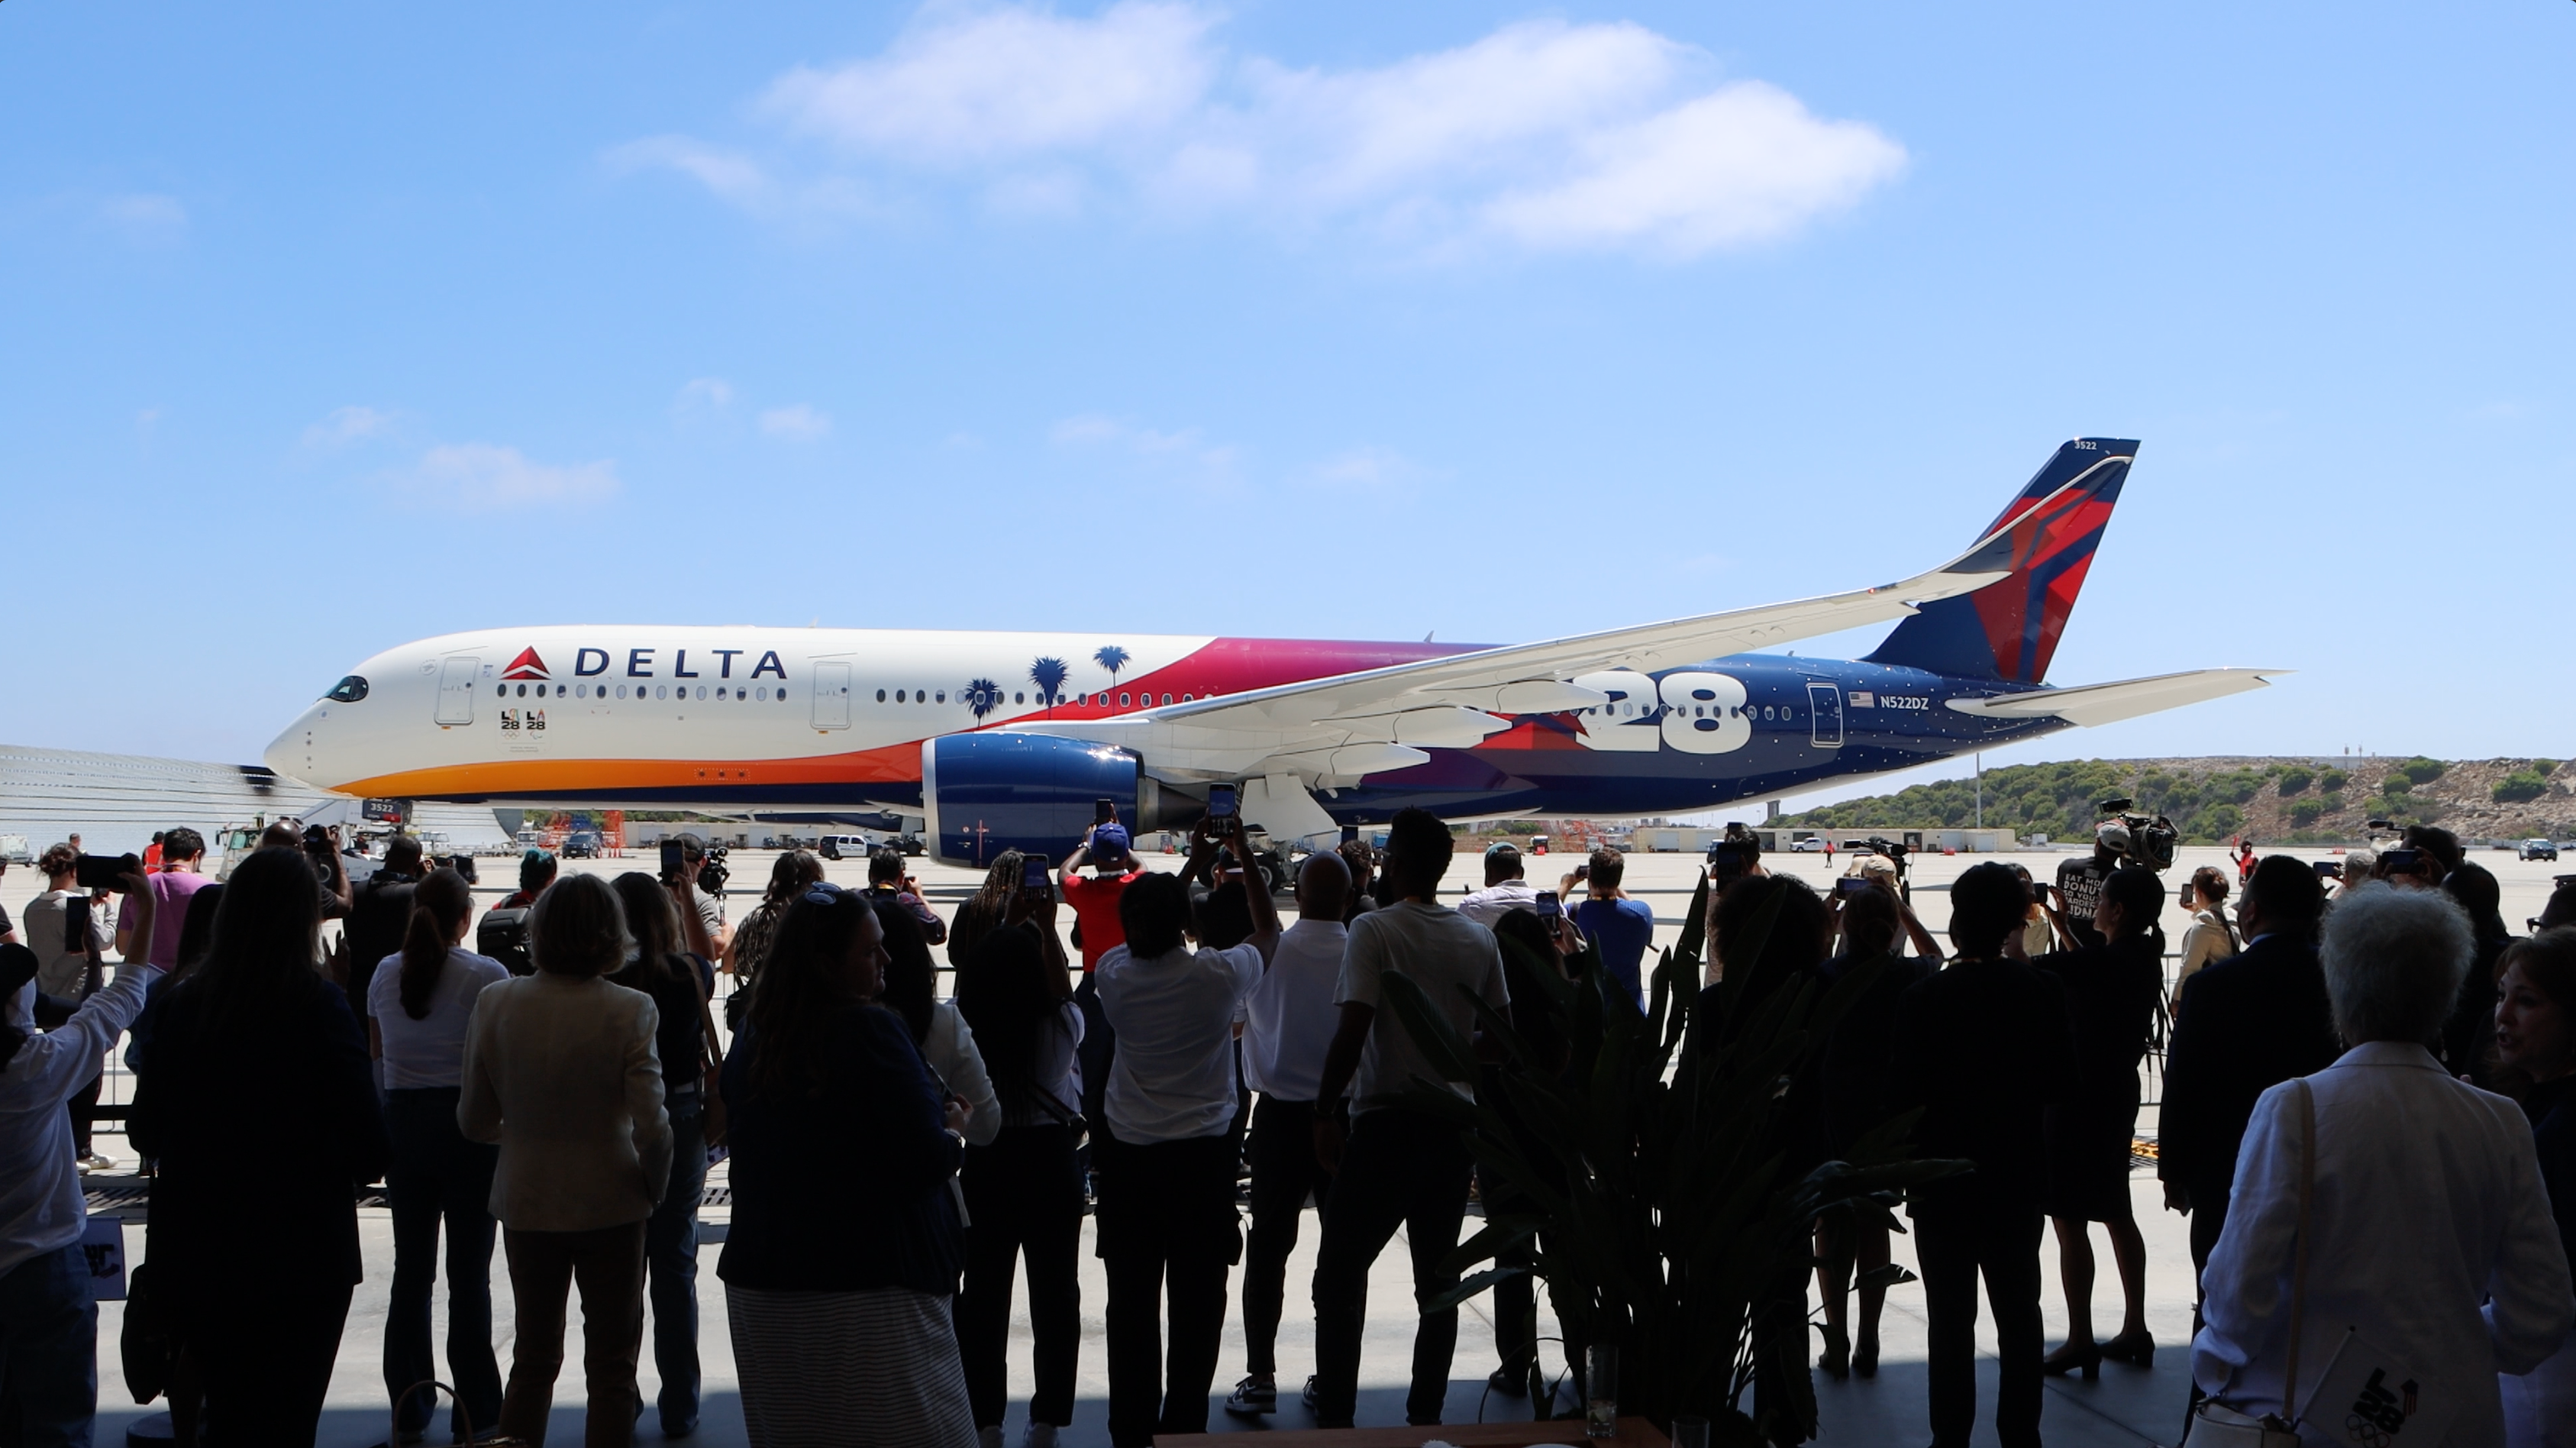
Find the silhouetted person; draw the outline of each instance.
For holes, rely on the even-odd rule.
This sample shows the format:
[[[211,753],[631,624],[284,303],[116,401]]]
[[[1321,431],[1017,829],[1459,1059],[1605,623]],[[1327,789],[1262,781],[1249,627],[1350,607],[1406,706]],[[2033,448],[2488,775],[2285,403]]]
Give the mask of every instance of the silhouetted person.
[[[2064,993],[2055,980],[2004,952],[2024,923],[2029,891],[2009,866],[1990,862],[1970,867],[1952,886],[1951,937],[1959,954],[1944,971],[1908,989],[1899,1001],[1892,1063],[1899,1100],[1925,1108],[1916,1133],[1916,1148],[1925,1157],[1970,1160],[1974,1171],[1914,1188],[1910,1202],[1928,1319],[1929,1408],[1936,1448],[1965,1448],[1974,1425],[1977,1293],[1980,1276],[1995,1312],[1999,1370],[1996,1428],[2004,1448],[2038,1446],[2044,1346],[2039,1258],[2045,1173],[2043,1114],[2048,1103],[2064,1098],[2074,1071],[2074,1045]]]

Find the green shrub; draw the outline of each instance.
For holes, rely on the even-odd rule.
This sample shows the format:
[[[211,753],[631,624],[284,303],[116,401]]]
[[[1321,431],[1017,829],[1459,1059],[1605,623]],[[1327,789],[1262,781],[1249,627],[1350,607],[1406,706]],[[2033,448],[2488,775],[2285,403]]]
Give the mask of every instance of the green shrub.
[[[2313,799],[2298,800],[2291,808],[2290,817],[2294,826],[2302,829],[2314,823],[2325,812],[2321,800]]]
[[[2382,781],[2382,793],[2391,797],[2401,797],[2411,792],[2412,782],[2405,773],[2391,773]]]
[[[2538,770],[2526,769],[2511,773],[2492,787],[2492,799],[2499,803],[2522,803],[2538,798],[2548,790],[2546,778]]]
[[[2330,767],[2322,771],[2319,777],[2320,788],[2327,793],[2336,793],[2344,789],[2349,780],[2349,773],[2343,769]]]
[[[2279,776],[2277,788],[2280,795],[2285,798],[2296,796],[2308,789],[2315,777],[2311,771],[2301,766],[2293,765],[2283,770]]]
[[[2345,798],[2339,793],[2326,793],[2317,800],[2324,812],[2328,814],[2340,814],[2345,808]]]
[[[2442,777],[2448,767],[2442,762],[2418,755],[2399,767],[2408,780],[2415,785],[2427,784]]]

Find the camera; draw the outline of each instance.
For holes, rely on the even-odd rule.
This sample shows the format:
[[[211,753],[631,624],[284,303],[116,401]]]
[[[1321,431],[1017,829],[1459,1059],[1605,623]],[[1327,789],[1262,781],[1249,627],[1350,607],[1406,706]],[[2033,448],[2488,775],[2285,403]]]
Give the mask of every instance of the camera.
[[[2178,843],[2178,831],[2169,819],[2160,815],[2150,817],[2134,812],[2134,800],[2128,797],[2113,797],[2096,802],[2096,811],[2102,822],[2097,829],[2097,846],[2106,848],[2118,859],[2159,873],[2173,867]]]
[[[712,896],[723,896],[730,875],[727,845],[713,844],[707,848],[703,862],[696,877],[696,884],[699,892]]]

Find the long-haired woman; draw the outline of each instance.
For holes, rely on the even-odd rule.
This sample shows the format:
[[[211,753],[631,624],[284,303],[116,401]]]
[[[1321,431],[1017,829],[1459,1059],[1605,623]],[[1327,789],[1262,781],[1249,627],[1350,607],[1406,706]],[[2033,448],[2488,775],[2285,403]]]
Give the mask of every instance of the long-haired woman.
[[[2104,880],[2091,924],[2103,943],[2039,957],[2031,964],[2061,980],[2075,1021],[2076,1077],[2068,1097],[2047,1108],[2044,1122],[2047,1180],[2046,1206],[2061,1247],[2061,1274],[2069,1312],[2069,1341],[2044,1359],[2047,1373],[2096,1375],[2103,1357],[2149,1367],[2155,1346],[2145,1323],[2145,1245],[2134,1219],[2129,1187],[2131,1152],[2141,1097],[2138,1067],[2148,1049],[2163,988],[2162,958],[2166,941],[2158,919],[2167,897],[2159,877],[2145,868],[2124,865]],[[2096,1270],[2088,1223],[2105,1224],[2125,1296],[2123,1327],[2110,1341],[2095,1342],[2089,1299]],[[2061,914],[2051,912],[2061,937],[2074,938]]]
[[[649,874],[628,871],[613,880],[633,942],[629,961],[608,979],[651,996],[657,1009],[656,1050],[661,1066],[674,1150],[667,1187],[647,1224],[645,1249],[655,1362],[660,1385],[656,1408],[665,1437],[686,1436],[699,1422],[700,1369],[696,1286],[699,1206],[708,1170],[705,1112],[705,1004],[710,970],[700,958],[680,949],[681,915],[670,890]]]
[[[168,1294],[178,1332],[203,1370],[209,1444],[312,1442],[354,1285],[362,1277],[354,1187],[384,1173],[389,1152],[365,1041],[341,991],[318,971],[319,884],[299,851],[266,848],[242,860],[227,881],[206,957],[189,977],[164,993],[147,1066],[140,1074],[128,1128],[139,1152],[157,1160],[150,1253],[155,1281]]]
[[[957,1315],[959,1340],[976,1426],[989,1443],[998,1437],[1006,1406],[1008,1328],[1016,1267],[1026,1258],[1036,1387],[1030,1403],[1025,1448],[1049,1448],[1072,1416],[1080,1338],[1079,1239],[1084,1203],[1074,1124],[1081,1106],[1076,1050],[1084,1027],[1061,958],[1051,961],[1038,932],[1053,933],[1052,893],[1039,889],[1043,905],[1014,900],[1010,925],[984,933],[959,978],[955,1010],[973,1030],[998,1105],[996,1133],[969,1149],[961,1176],[971,1227]]]
[[[457,1124],[465,1039],[475,1001],[486,987],[509,977],[504,964],[462,948],[474,914],[470,887],[457,871],[443,868],[428,873],[414,889],[402,952],[379,963],[364,1000],[393,1153],[386,1177],[394,1235],[395,1261],[383,1350],[384,1379],[390,1396],[437,1376],[431,1343],[431,1291],[438,1277],[440,1230],[445,1222],[448,1315],[447,1358],[457,1396],[455,1429],[496,1424],[503,1388],[491,1333],[490,1268],[496,1225],[489,1206],[498,1148],[466,1139]],[[432,1405],[424,1395],[405,1402],[398,1426],[409,1435],[425,1431]]]
[[[768,954],[779,923],[790,903],[803,891],[826,877],[822,860],[812,852],[800,849],[782,852],[776,860],[762,899],[733,931],[722,953],[721,970],[733,977],[734,985],[726,1000],[726,1029],[739,1028],[757,975]]]
[[[878,1003],[900,1016],[926,1064],[952,1097],[968,1109],[964,1133],[970,1146],[988,1145],[1001,1127],[1001,1118],[987,1070],[972,1030],[953,1004],[936,999],[936,969],[927,941],[909,907],[887,896],[871,894],[870,901],[878,913],[888,959]]]
[[[2499,1085],[2512,1087],[2534,1130],[2540,1172],[2563,1249],[2576,1259],[2576,929],[2548,929],[2512,945],[2500,958],[2494,1014],[2494,1051]],[[2529,1374],[2500,1376],[2508,1448],[2576,1448],[2576,1341],[2571,1341]]]
[[[2180,967],[2173,987],[2172,1008],[2178,1011],[2183,983],[2204,967],[2235,957],[2241,946],[2227,917],[2226,903],[2230,888],[2224,872],[2211,865],[2194,870],[2181,891],[2180,904],[2193,917],[2183,936]]]
[[[734,1214],[720,1261],[749,1441],[757,1448],[874,1443],[970,1448],[976,1441],[951,1312],[961,1261],[961,1234],[949,1184],[963,1157],[962,1113],[945,1106],[900,1017],[872,1005],[887,966],[879,914],[857,893],[820,883],[793,902],[782,919],[743,1031],[724,1066]]]
[[[962,972],[971,960],[976,944],[1005,923],[1022,888],[1025,857],[1022,851],[1007,850],[992,861],[979,891],[957,908],[944,946],[951,966]]]

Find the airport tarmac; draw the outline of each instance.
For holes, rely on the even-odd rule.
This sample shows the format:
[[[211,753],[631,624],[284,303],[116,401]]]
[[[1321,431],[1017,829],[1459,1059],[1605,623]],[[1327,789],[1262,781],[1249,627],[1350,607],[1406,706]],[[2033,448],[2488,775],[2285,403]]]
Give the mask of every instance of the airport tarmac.
[[[2132,1196],[2149,1251],[2147,1317],[2159,1348],[2152,1371],[2106,1363],[2101,1380],[2049,1379],[2043,1430],[2051,1445],[2136,1445],[2177,1441],[2186,1401],[2192,1285],[2184,1219],[2165,1212],[2151,1168],[2133,1171]],[[1921,1288],[1907,1284],[1888,1294],[1881,1370],[1875,1381],[1818,1379],[1823,1445],[1875,1445],[1927,1441]],[[387,1401],[379,1360],[393,1252],[388,1214],[371,1206],[360,1211],[366,1278],[356,1292],[319,1442],[334,1448],[359,1448],[385,1440]],[[1382,1255],[1372,1276],[1359,1420],[1364,1425],[1400,1425],[1413,1326],[1407,1257],[1399,1240]],[[698,1297],[705,1408],[697,1442],[720,1448],[745,1442],[721,1285],[714,1275],[728,1214],[722,1164],[711,1173]],[[1312,1362],[1312,1317],[1305,1307],[1317,1236],[1310,1216],[1289,1269],[1289,1309],[1279,1339],[1283,1410],[1268,1420],[1244,1424],[1212,1409],[1212,1431],[1309,1428],[1294,1391]],[[1484,1377],[1497,1363],[1488,1299],[1479,1297],[1464,1309],[1448,1404],[1449,1422],[1528,1417],[1528,1404],[1484,1393]],[[1068,1448],[1105,1444],[1104,1278],[1087,1248],[1081,1259],[1084,1333],[1075,1423],[1061,1437]],[[1700,862],[1685,855],[1632,855],[1627,889],[1655,908],[1659,947],[1675,938]],[[135,1408],[124,1386],[116,1350],[123,1305],[109,1302],[100,1311],[100,1442],[114,1443],[127,1425],[158,1408]],[[2037,851],[1999,856],[1921,856],[1912,867],[1919,907],[1933,930],[1944,924],[1938,889],[1981,857],[2018,861],[2046,881],[2067,851]],[[2503,882],[2505,917],[2518,932],[2544,902],[2559,867],[2483,850],[2474,856]],[[1013,1325],[1009,1442],[1017,1444],[1032,1383],[1024,1291]],[[974,890],[981,874],[915,859],[912,866],[928,898],[946,916]],[[555,1439],[570,1442],[581,1416],[580,1347],[571,1342],[556,1397]],[[775,854],[742,850],[732,855],[734,917],[755,902]],[[1239,1291],[1232,1296],[1215,1395],[1220,1400],[1243,1368]],[[1769,856],[1767,865],[1819,884],[1848,863],[1841,854]],[[2050,1345],[2062,1340],[2065,1320],[2052,1243],[2043,1250]],[[496,1251],[493,1281],[505,1371],[511,1316],[506,1272]],[[2186,849],[2166,879],[2177,884],[2201,863],[2233,868],[2217,848]],[[1990,1325],[1981,1321],[1981,1417],[1990,1419],[1994,1379]],[[1453,864],[1443,897],[1481,883],[1480,861],[1465,855]],[[567,862],[567,869],[603,874],[653,866],[645,857]],[[511,860],[482,860],[486,905],[510,884]],[[1530,873],[1545,888],[1579,856],[1532,857]],[[2117,1290],[2106,1270],[2094,1304],[2096,1323],[2117,1319]],[[2139,1133],[2154,1138],[2159,1081],[2150,1070]],[[851,860],[827,865],[831,879],[863,884],[865,864]],[[120,1135],[102,1130],[100,1148],[131,1165],[132,1153]],[[130,1099],[131,1080],[120,1067],[111,1074],[108,1101]],[[815,1233],[835,1231],[830,1202],[810,1207]],[[135,1261],[144,1257],[144,1233],[137,1222],[125,1234]],[[648,1360],[640,1370],[648,1405],[660,1380]],[[2185,919],[2176,907],[2163,922],[2177,943]],[[1896,1261],[1911,1267],[1911,1239],[1899,1238]],[[118,1176],[92,1177],[93,1191],[113,1192]],[[649,1409],[637,1433],[642,1442],[657,1437]],[[1542,1335],[1555,1331],[1541,1293]],[[2296,849],[2301,858],[2333,858],[2325,849]],[[1148,867],[1174,867],[1178,860],[1148,856]],[[1542,1352],[1552,1372],[1560,1365],[1551,1346]],[[1989,1421],[1975,1441],[1995,1442]]]

